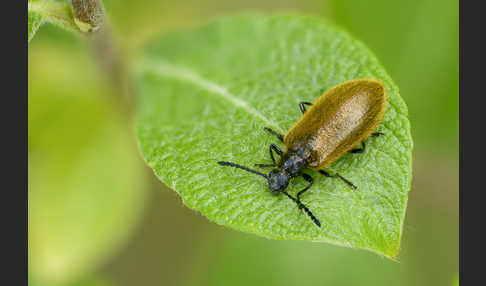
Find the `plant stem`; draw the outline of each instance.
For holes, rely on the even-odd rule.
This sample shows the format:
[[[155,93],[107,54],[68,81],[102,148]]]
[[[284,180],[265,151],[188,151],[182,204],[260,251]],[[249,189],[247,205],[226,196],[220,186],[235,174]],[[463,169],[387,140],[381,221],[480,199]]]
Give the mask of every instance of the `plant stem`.
[[[117,97],[114,99],[127,119],[131,119],[132,115],[132,91],[130,82],[124,60],[120,51],[120,47],[115,40],[110,26],[105,15],[104,8],[100,0],[71,0],[75,21],[79,28],[86,36],[96,59],[101,68],[116,91]]]

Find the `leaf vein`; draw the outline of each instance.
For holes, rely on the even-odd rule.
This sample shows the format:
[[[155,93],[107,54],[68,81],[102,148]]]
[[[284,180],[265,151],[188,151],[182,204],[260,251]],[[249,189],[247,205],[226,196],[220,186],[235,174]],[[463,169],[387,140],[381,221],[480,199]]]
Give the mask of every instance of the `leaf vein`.
[[[250,114],[264,122],[268,126],[272,127],[282,133],[285,131],[276,123],[267,118],[257,110],[249,105],[244,101],[240,99],[231,93],[225,88],[203,77],[199,74],[187,68],[176,66],[165,61],[150,59],[151,60],[146,59],[141,62],[142,70],[154,72],[161,76],[185,81],[190,83],[213,94],[218,95],[232,103],[235,106],[243,109]]]

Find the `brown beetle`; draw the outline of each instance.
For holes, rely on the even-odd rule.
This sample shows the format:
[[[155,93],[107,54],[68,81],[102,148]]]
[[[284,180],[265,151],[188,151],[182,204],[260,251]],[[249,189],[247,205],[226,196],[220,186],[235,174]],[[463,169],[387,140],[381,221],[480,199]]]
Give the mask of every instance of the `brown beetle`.
[[[284,136],[267,127],[265,130],[277,136],[287,146],[287,151],[283,152],[277,145],[271,144],[269,150],[273,164],[255,164],[259,167],[275,167],[268,175],[234,163],[221,161],[218,164],[242,169],[264,177],[268,180],[268,188],[276,195],[282,193],[295,202],[299,208],[305,211],[317,226],[321,225],[319,221],[305,205],[300,200],[301,195],[312,186],[313,180],[311,176],[303,172],[304,169],[310,168],[328,177],[336,177],[342,180],[348,185],[355,189],[355,185],[336,172],[333,176],[322,169],[327,166],[347,152],[362,153],[365,149],[365,139],[371,135],[376,136],[384,134],[379,132],[373,133],[383,119],[385,109],[386,95],[385,88],[380,81],[368,79],[359,79],[344,82],[328,90],[321,95],[314,104],[307,102],[301,102],[299,106],[303,116]],[[310,185],[298,192],[296,198],[285,192],[290,180],[301,175]],[[275,152],[281,157],[277,164],[273,152]],[[353,149],[357,144],[362,144],[361,148]],[[311,106],[307,111],[305,105]]]

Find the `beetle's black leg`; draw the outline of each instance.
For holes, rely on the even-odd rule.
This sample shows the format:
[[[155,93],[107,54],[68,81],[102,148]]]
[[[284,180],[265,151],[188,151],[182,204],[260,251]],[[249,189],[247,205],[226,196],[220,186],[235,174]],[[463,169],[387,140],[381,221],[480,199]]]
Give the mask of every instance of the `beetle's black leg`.
[[[278,140],[279,139],[282,143],[283,141],[284,136],[273,130],[267,127],[265,127],[264,130],[276,136],[277,136]]]
[[[352,153],[363,153],[365,150],[366,146],[365,141],[361,141],[362,147],[357,149],[353,149],[348,152]],[[376,133],[372,133],[371,136],[377,137],[381,135],[384,135],[384,133],[380,132],[374,132]]]
[[[286,191],[283,190],[279,192],[281,192],[285,195],[290,199],[296,203],[299,209],[303,209],[306,213],[318,227],[321,227],[320,221],[317,219],[307,207],[295,198],[286,192]]]
[[[348,152],[352,153],[363,153],[365,150],[366,146],[365,141],[363,141],[361,142],[362,146],[362,147],[357,149],[353,149]]]
[[[323,170],[319,170],[318,172],[327,177],[339,178],[352,188],[354,189],[358,188],[355,185],[348,180],[343,177],[338,173],[336,173],[333,175],[330,174]]]
[[[302,172],[302,176],[308,183],[309,181],[309,185],[302,190],[297,193],[297,201],[301,202],[300,201],[300,196],[309,189],[310,189],[313,184],[313,180],[311,176],[307,174],[303,173]]]
[[[274,166],[276,165],[276,163],[273,153],[274,150],[280,157],[283,153],[283,151],[276,145],[272,143],[269,148],[269,152]]]
[[[305,105],[309,105],[309,106],[313,104],[309,102],[300,102],[299,105],[299,107],[303,115],[305,113],[306,109]]]
[[[283,153],[283,151],[276,145],[272,143],[269,147],[269,151],[270,155],[271,158],[273,163],[271,164],[255,164],[255,166],[260,167],[275,167],[276,165],[275,156],[274,158],[273,151],[275,151],[280,157]]]

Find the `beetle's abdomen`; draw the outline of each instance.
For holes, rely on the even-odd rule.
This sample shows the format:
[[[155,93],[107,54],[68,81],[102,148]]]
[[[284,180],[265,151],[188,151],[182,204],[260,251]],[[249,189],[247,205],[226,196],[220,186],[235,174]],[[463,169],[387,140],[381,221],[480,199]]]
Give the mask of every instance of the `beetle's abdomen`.
[[[383,117],[386,97],[382,83],[374,80],[353,80],[341,84],[325,92],[306,112],[302,117],[289,131],[284,138],[284,142],[289,149],[294,149],[296,144],[303,146],[310,152],[309,166],[314,169],[321,169],[338,158],[367,137],[376,129]]]

